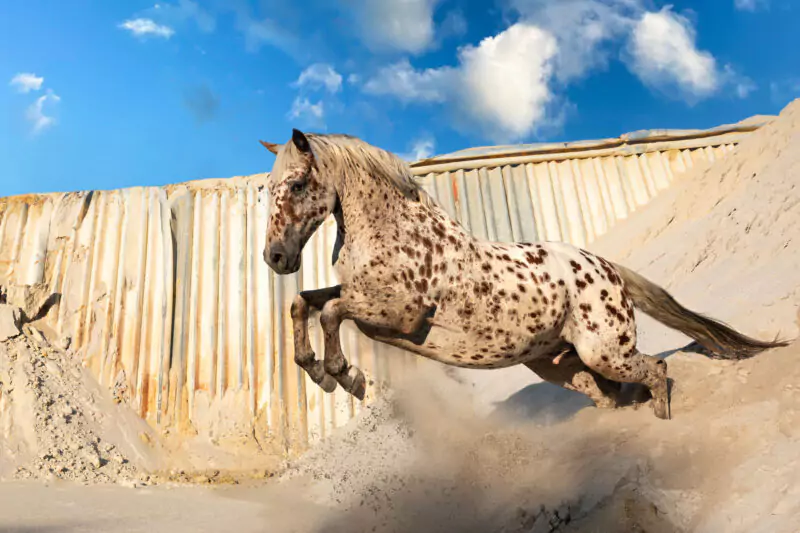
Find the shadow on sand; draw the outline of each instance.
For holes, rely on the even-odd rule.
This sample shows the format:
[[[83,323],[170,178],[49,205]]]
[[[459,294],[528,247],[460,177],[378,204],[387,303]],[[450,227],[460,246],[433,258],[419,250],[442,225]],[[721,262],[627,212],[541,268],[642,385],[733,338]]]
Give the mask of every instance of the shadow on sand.
[[[539,382],[523,388],[497,404],[491,416],[493,418],[501,417],[506,419],[521,420],[539,425],[552,425],[564,422],[570,419],[580,411],[586,408],[595,408],[593,402],[584,395],[547,382]],[[637,384],[623,384],[618,406],[620,408],[629,408],[648,401],[650,396],[646,388]],[[666,360],[678,353],[693,353],[710,356],[709,352],[693,342],[683,347],[655,354],[655,357]],[[671,389],[673,384],[672,379],[669,379]]]

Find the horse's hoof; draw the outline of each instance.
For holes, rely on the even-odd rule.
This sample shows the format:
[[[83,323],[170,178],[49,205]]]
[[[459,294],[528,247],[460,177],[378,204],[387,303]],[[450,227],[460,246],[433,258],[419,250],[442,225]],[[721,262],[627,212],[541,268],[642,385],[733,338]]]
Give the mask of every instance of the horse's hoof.
[[[333,393],[336,389],[338,383],[335,378],[326,373],[318,384],[326,393]]]
[[[349,390],[350,393],[360,401],[364,400],[366,389],[366,381],[365,377],[363,373],[359,368],[351,367],[350,374],[355,373],[355,376],[352,376],[353,381]]]
[[[617,401],[613,399],[603,399],[602,400],[598,400],[594,401],[596,408],[601,409],[612,410],[617,408]]]
[[[326,393],[330,393],[334,392],[337,386],[337,382],[334,377],[325,372],[323,364],[321,361],[314,361],[310,367],[307,367],[307,372],[312,381],[322,388]]]
[[[654,400],[653,406],[653,410],[656,417],[660,419],[666,420],[670,420],[669,409],[666,401],[660,400]]]

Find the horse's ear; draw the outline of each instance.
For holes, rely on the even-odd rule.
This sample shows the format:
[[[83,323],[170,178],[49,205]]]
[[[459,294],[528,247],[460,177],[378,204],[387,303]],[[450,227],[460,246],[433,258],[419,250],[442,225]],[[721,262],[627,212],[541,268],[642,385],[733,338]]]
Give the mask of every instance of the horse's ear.
[[[274,143],[265,142],[260,140],[259,142],[266,148],[271,152],[276,155],[278,154],[279,149],[279,145]]]
[[[295,145],[301,153],[311,154],[311,148],[308,140],[304,133],[297,129],[293,129],[292,136],[292,140]]]

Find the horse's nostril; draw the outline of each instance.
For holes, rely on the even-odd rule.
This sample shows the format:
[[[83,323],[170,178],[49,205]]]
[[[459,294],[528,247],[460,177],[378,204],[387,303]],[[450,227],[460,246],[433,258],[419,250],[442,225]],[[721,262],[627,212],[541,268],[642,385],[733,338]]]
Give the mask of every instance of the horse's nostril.
[[[282,243],[273,243],[264,253],[265,259],[269,266],[273,268],[277,272],[282,272],[286,270],[289,265],[289,257]]]

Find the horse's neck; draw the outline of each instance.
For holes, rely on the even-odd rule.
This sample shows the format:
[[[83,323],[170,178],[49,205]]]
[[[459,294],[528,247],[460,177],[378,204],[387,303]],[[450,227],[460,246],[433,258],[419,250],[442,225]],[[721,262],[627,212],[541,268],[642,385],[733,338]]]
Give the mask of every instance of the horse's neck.
[[[347,235],[359,239],[363,237],[368,239],[376,234],[381,234],[383,229],[402,224],[406,218],[416,202],[406,198],[395,188],[387,183],[367,177],[363,181],[354,176],[355,183],[347,183],[340,192],[341,207],[342,211],[341,216]]]
[[[369,247],[384,242],[399,230],[412,231],[416,228],[439,221],[439,227],[444,228],[442,224],[451,218],[446,211],[434,202],[422,202],[409,199],[391,185],[377,180],[365,187],[363,181],[356,187],[346,185],[340,193],[341,203],[341,211],[337,217],[340,231],[344,227],[342,246]],[[452,236],[461,241],[471,241],[475,239],[461,226],[455,225],[448,229]]]

